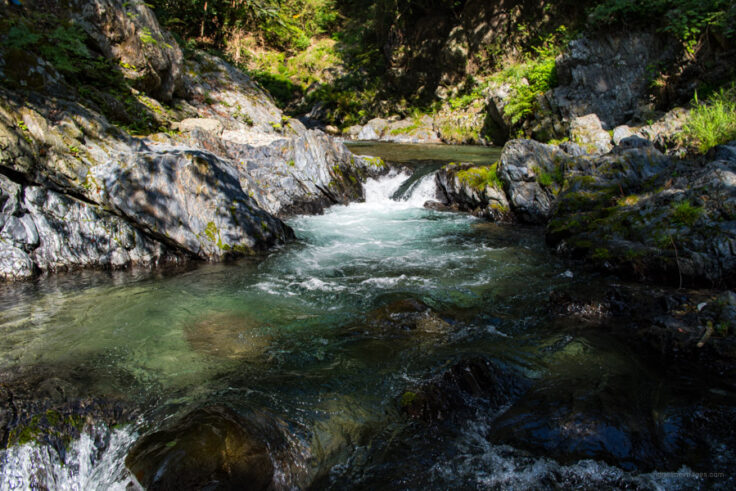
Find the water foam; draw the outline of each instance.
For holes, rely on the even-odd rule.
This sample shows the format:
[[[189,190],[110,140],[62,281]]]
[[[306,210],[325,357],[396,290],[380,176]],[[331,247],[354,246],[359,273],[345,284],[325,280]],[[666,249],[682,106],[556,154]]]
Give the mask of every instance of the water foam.
[[[66,491],[107,490],[122,491],[143,489],[125,466],[125,456],[138,435],[127,429],[117,429],[113,431],[102,429],[83,433],[80,438],[72,442],[62,459],[57,451],[50,446],[31,443],[15,446],[0,452],[0,491],[27,489],[50,489]]]

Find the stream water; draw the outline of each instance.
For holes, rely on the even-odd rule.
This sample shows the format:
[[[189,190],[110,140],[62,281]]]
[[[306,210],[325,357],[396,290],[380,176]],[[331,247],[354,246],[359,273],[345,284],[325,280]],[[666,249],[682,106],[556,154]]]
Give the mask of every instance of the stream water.
[[[658,432],[676,432],[681,412],[693,409],[684,400],[727,397],[652,367],[627,348],[600,332],[559,325],[551,319],[549,299],[552,290],[603,288],[605,280],[580,271],[552,255],[544,245],[542,230],[493,225],[464,214],[431,211],[421,206],[434,195],[433,169],[450,160],[494,161],[498,149],[469,148],[448,156],[448,148],[362,145],[355,152],[377,154],[420,170],[412,175],[396,171],[366,184],[366,202],[330,208],[324,215],[290,219],[299,240],[262,259],[149,273],[88,273],[56,276],[28,285],[4,286],[0,298],[0,372],[6,378],[51,379],[70,398],[111,401],[135,409],[133,420],[109,429],[89,417],[84,431],[60,452],[57,445],[34,441],[16,445],[0,453],[0,489],[121,489],[138,484],[125,466],[124,457],[139,437],[197,408],[219,403],[245,415],[264,411],[280,421],[288,444],[287,457],[274,462],[281,487],[446,489],[605,487],[653,489],[689,489],[705,482],[690,471],[711,454],[663,467],[637,449],[653,412],[659,414]],[[509,438],[499,436],[496,416],[506,409],[473,402],[461,415],[433,425],[409,418],[400,407],[403,396],[460,361],[481,357],[517,377],[537,395],[498,425],[529,430]],[[401,312],[409,299],[429,321],[406,328]],[[595,433],[573,450],[555,444],[571,432]],[[639,457],[653,465],[637,473]],[[618,460],[605,463],[601,446]],[[532,446],[515,444],[526,439],[536,439]],[[586,422],[569,415],[585,413]]]

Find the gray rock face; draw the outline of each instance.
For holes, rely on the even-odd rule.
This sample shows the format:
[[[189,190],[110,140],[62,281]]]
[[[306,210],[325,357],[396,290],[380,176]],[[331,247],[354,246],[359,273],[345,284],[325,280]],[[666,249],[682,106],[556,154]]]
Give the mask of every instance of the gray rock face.
[[[634,134],[630,127],[625,125],[621,125],[614,129],[613,137],[613,141],[614,145],[620,145],[621,141],[624,139],[634,135]]]
[[[593,113],[597,115],[607,128],[611,129],[630,120],[635,113],[641,99],[647,95],[649,78],[646,67],[671,59],[674,55],[673,49],[666,41],[655,35],[639,32],[623,32],[615,34],[608,34],[597,37],[585,37],[571,42],[569,53],[560,60],[557,65],[559,84],[552,94],[555,103],[564,118],[571,119]]]
[[[285,216],[300,212],[318,213],[329,205],[363,198],[361,181],[372,172],[372,161],[352,156],[345,146],[318,131],[308,131],[299,121],[283,117],[270,98],[248,76],[218,58],[204,53],[195,53],[183,73],[177,47],[169,44],[148,8],[138,2],[124,4],[115,0],[101,0],[72,6],[83,12],[81,23],[108,56],[125,64],[136,64],[135,84],[164,100],[173,95],[187,97],[172,104],[174,110],[131,89],[130,97],[155,110],[156,124],[172,126],[174,122],[182,132],[153,134],[135,139],[100,114],[94,101],[84,99],[84,95],[61,91],[50,98],[43,90],[22,95],[0,87],[0,264],[4,279],[83,267],[118,268],[192,259],[217,260],[232,256],[253,254],[294,237],[292,230],[274,215]],[[126,55],[145,57],[136,61]]]
[[[543,144],[530,140],[512,140],[505,145],[501,157],[498,174],[503,183],[508,196],[512,211],[523,222],[535,224],[545,223],[551,214],[553,204],[556,196],[560,189],[561,181],[560,177],[564,172],[564,167],[569,158],[565,153],[556,146]]]
[[[353,155],[343,144],[319,131],[310,130],[295,139],[282,138],[263,145],[252,145],[231,141],[227,143],[227,154],[238,163],[237,170],[241,184],[263,209],[277,216],[285,217],[299,212],[320,213],[324,208],[333,204],[343,204],[364,198],[361,184],[372,165],[370,161]]]
[[[666,157],[651,146],[641,148],[625,149],[597,160],[586,172],[568,177],[568,185],[560,196],[547,230],[547,241],[560,251],[587,258],[600,267],[643,280],[664,282],[672,284],[733,286],[736,270],[736,163],[725,160],[714,160],[703,166]]]
[[[488,91],[486,108],[487,114],[487,119],[484,127],[485,133],[488,133],[494,142],[504,142],[508,140],[510,129],[513,125],[511,120],[505,113],[505,109],[509,102],[512,92],[512,86],[509,84],[498,84],[490,87]]]
[[[286,225],[258,207],[255,201],[243,191],[236,171],[231,164],[207,152],[174,150],[166,152],[143,152],[136,155],[135,164],[127,167],[112,164],[97,166],[92,171],[92,175],[103,186],[105,199],[116,212],[134,222],[152,237],[204,259],[217,259],[233,252],[248,253],[269,247],[292,237],[292,232]]]
[[[183,260],[185,256],[170,249],[145,236],[124,220],[93,205],[85,203],[37,186],[21,186],[0,175],[0,189],[4,198],[13,194],[14,202],[9,208],[10,200],[6,201],[3,216],[4,224],[0,230],[0,276],[6,279],[22,279],[30,277],[36,272],[61,271],[79,267],[101,267],[120,268],[136,265],[146,266]]]
[[[130,79],[142,90],[163,101],[169,101],[182,84],[182,70],[183,54],[171,34],[162,30],[154,14],[142,0],[133,0],[124,2],[120,0],[99,0],[87,1],[75,0],[75,7],[80,13],[79,20],[82,27],[97,43],[107,58],[119,61],[125,76]]]
[[[497,222],[510,221],[514,219],[507,197],[503,190],[497,186],[485,184],[478,186],[460,178],[457,173],[475,168],[472,164],[451,164],[444,167],[437,172],[435,179],[438,190],[444,205],[461,211],[465,211]]]
[[[380,118],[375,118],[371,120],[363,126],[358,125],[347,128],[342,135],[349,139],[358,140],[391,142],[398,143],[443,143],[440,135],[435,128],[435,122],[432,117],[425,115],[420,119],[399,119],[390,121]]]
[[[585,116],[574,118],[571,123],[570,129],[571,140],[585,149],[590,153],[597,154],[604,154],[609,152],[612,148],[611,141],[611,137],[608,132],[604,130],[598,117],[594,114],[590,114]]]

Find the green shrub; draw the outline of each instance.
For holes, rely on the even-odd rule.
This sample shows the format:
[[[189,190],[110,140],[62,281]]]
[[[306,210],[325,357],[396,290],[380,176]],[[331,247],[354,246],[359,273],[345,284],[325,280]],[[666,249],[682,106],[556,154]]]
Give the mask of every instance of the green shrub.
[[[683,136],[685,141],[693,143],[699,151],[704,153],[713,147],[736,139],[736,84],[728,90],[722,90],[710,96],[704,103],[700,103],[696,94],[693,102],[694,106],[684,127]]]

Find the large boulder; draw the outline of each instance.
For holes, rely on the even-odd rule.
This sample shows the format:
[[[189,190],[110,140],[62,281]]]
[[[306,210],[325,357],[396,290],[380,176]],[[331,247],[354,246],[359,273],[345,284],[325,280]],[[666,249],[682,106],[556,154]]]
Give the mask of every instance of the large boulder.
[[[101,186],[102,200],[116,212],[134,222],[149,235],[162,242],[204,259],[214,259],[233,254],[252,254],[293,237],[291,229],[282,222],[260,208],[241,186],[237,171],[231,163],[204,151],[172,151],[162,152],[140,152],[134,156],[133,165],[122,166],[117,163],[99,165],[90,170],[96,186]]]
[[[675,285],[733,285],[736,271],[736,161],[714,160],[703,165],[668,158],[652,147],[622,149],[598,160],[587,174],[568,177],[568,185],[560,196],[547,230],[547,241],[561,252],[584,257],[600,267],[642,280],[665,282]]]
[[[438,171],[435,178],[441,199],[444,205],[495,221],[513,221],[513,216],[510,205],[497,174],[498,164],[487,166],[478,166],[471,164],[449,164]]]
[[[518,398],[527,389],[527,381],[509,368],[482,358],[471,358],[457,362],[442,372],[419,385],[404,392],[399,402],[402,412],[411,418],[429,424],[452,419],[467,414],[467,411],[481,407],[493,411]]]
[[[125,77],[131,80],[135,86],[162,101],[170,101],[175,92],[182,87],[182,71],[183,57],[182,52],[172,35],[162,29],[150,8],[141,0],[126,1],[118,0],[96,0],[90,1],[74,0],[73,7],[80,14],[74,18],[97,44],[106,57],[118,61]]]
[[[275,468],[269,449],[275,442],[269,440],[274,437],[283,439],[282,435],[274,431],[272,422],[247,419],[226,406],[214,406],[193,411],[166,428],[143,437],[135,445],[126,458],[126,465],[146,489],[248,489],[259,490],[274,489]]]
[[[551,214],[554,202],[563,184],[566,168],[571,158],[557,146],[542,144],[532,140],[513,140],[504,145],[498,169],[498,174],[503,184],[513,212],[523,222],[534,224],[544,224]]]
[[[120,268],[136,265],[146,266],[182,260],[184,255],[157,242],[144,235],[127,221],[99,207],[38,186],[19,185],[0,175],[0,196],[17,195],[17,199],[11,206],[8,199],[0,216],[0,275],[8,279],[28,278],[38,271],[44,272],[59,271],[82,267],[97,267]]]

